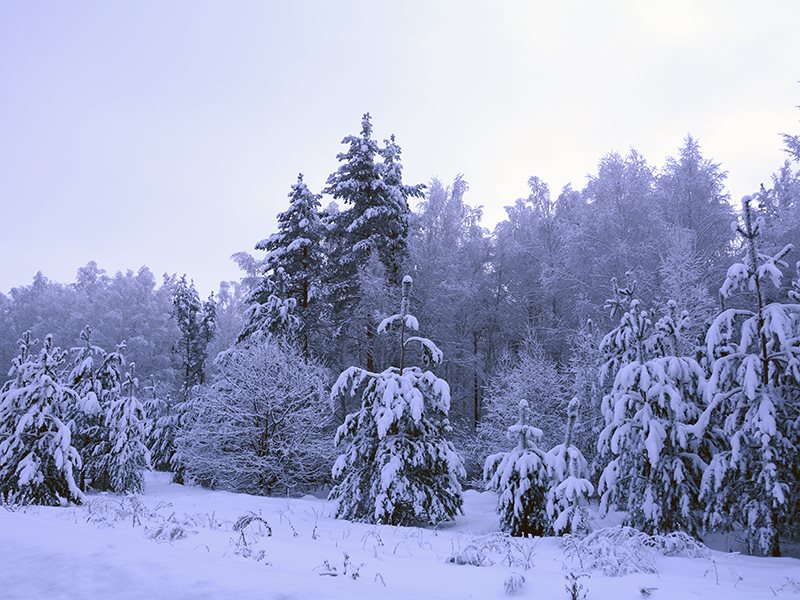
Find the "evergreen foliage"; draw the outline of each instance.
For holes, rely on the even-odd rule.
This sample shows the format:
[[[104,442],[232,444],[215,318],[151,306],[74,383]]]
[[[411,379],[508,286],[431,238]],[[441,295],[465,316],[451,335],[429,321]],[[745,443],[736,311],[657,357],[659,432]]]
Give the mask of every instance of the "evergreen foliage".
[[[70,426],[66,419],[72,403],[76,402],[76,394],[60,380],[60,373],[66,358],[66,353],[53,345],[52,336],[47,336],[38,354],[34,354],[35,342],[27,331],[19,341],[19,353],[12,363],[9,380],[0,391],[0,496],[12,502],[55,505],[71,502],[81,503],[83,496],[75,478],[81,466],[80,455],[73,445]]]
[[[613,387],[601,402],[606,424],[598,439],[598,457],[604,466],[598,485],[602,509],[607,510],[612,505],[627,512],[626,523],[648,533],[667,533],[680,530],[696,533],[697,525],[694,511],[697,501],[697,484],[702,466],[696,439],[689,435],[689,428],[700,414],[700,403],[705,384],[705,372],[693,357],[676,356],[682,320],[676,319],[674,313],[666,316],[654,327],[647,311],[641,310],[638,300],[629,298],[634,290],[628,288],[620,291],[609,305],[622,313],[619,325],[602,340],[601,349],[605,358],[603,373],[615,372]]]
[[[108,469],[104,466],[107,461],[106,454],[109,450],[108,440],[110,435],[106,415],[114,400],[119,396],[125,360],[123,353],[126,348],[126,343],[120,344],[115,351],[108,353],[103,349],[91,343],[91,328],[87,327],[81,335],[85,343],[83,347],[73,348],[75,363],[67,378],[67,384],[77,393],[78,401],[74,406],[71,422],[77,447],[82,457],[81,486],[84,490],[90,487],[97,490],[112,490]]]
[[[143,473],[150,465],[149,451],[145,445],[145,422],[143,405],[136,396],[138,381],[135,376],[135,366],[131,363],[130,370],[126,373],[120,389],[112,395],[105,416],[105,429],[108,438],[98,447],[102,472],[109,489],[117,493],[140,493],[143,489]]]
[[[173,290],[172,301],[173,309],[172,314],[180,331],[181,338],[175,349],[182,365],[184,394],[187,394],[194,385],[202,384],[205,379],[205,371],[208,345],[214,335],[216,327],[216,310],[213,294],[206,302],[201,302],[193,283],[188,283],[185,275],[179,279]]]
[[[494,491],[498,494],[498,509],[501,529],[513,536],[545,536],[551,531],[551,522],[546,509],[549,480],[547,455],[536,444],[542,435],[542,430],[527,424],[528,403],[523,399],[519,404],[519,420],[508,429],[508,438],[517,443],[511,451],[494,454],[487,457],[484,468],[484,478],[487,490]]]
[[[547,462],[550,474],[549,488],[547,492],[546,510],[554,533],[558,535],[565,533],[574,534],[582,534],[589,531],[587,506],[589,497],[594,493],[594,487],[588,479],[588,464],[582,453],[573,443],[574,427],[579,414],[580,402],[577,398],[573,398],[568,405],[568,419],[564,443],[553,447],[547,454]]]
[[[705,435],[716,449],[702,479],[701,497],[705,505],[705,523],[711,527],[726,527],[737,521],[746,529],[750,549],[779,556],[781,534],[798,512],[798,476],[796,455],[800,441],[797,425],[800,414],[797,389],[800,385],[800,306],[794,293],[788,303],[768,302],[770,286],[779,290],[786,262],[782,259],[793,249],[788,245],[774,255],[762,254],[759,244],[765,224],[764,219],[754,214],[753,198],[747,195],[743,200],[742,224],[736,229],[743,242],[744,258],[729,268],[721,293],[726,299],[741,291],[749,300],[749,308],[730,308],[720,313],[713,322],[706,336],[708,356],[713,359],[712,372],[706,392],[708,406],[696,425],[696,431]]]
[[[450,405],[449,385],[430,371],[405,366],[406,347],[419,345],[429,365],[441,363],[442,353],[431,340],[417,336],[406,337],[406,332],[419,329],[417,319],[408,312],[412,281],[408,276],[403,279],[403,298],[400,312],[384,320],[378,328],[379,333],[399,329],[399,365],[377,373],[351,366],[340,375],[331,392],[333,403],[341,395],[360,398],[360,409],[348,415],[336,432],[335,445],[347,445],[333,466],[333,476],[337,483],[329,497],[338,501],[337,516],[358,521],[399,525],[434,524],[451,519],[460,512],[462,504],[460,479],[464,476],[462,461],[446,437],[450,427],[447,415]]]
[[[239,337],[240,341],[256,332],[270,333],[299,338],[303,348],[308,351],[309,337],[319,325],[320,309],[318,298],[321,286],[321,275],[326,261],[322,249],[322,242],[325,232],[319,213],[321,195],[311,193],[299,173],[296,183],[291,186],[289,210],[278,214],[278,232],[256,244],[256,249],[267,251],[263,263],[263,278],[249,298],[248,320]]]

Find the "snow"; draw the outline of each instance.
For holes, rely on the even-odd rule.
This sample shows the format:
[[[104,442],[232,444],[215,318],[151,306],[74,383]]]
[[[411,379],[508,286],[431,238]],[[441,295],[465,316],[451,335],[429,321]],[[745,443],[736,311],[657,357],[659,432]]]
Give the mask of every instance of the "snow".
[[[494,493],[466,491],[464,515],[451,524],[432,529],[369,525],[331,519],[332,503],[309,496],[297,499],[259,497],[169,484],[166,475],[147,473],[145,493],[137,501],[113,495],[93,495],[85,506],[65,508],[31,507],[0,511],[0,597],[12,600],[72,600],[295,599],[341,600],[408,599],[505,599],[504,584],[515,573],[526,580],[514,596],[520,598],[563,599],[565,551],[559,538],[512,539],[499,535]],[[707,557],[652,555],[656,572],[610,577],[597,570],[581,580],[591,600],[639,599],[643,588],[655,588],[652,598],[757,599],[798,597],[791,584],[800,579],[800,561],[788,558],[759,558],[709,551]],[[487,566],[456,565],[447,558],[469,549],[483,556]],[[243,534],[232,529],[238,517],[252,514],[268,522],[272,535],[252,523]],[[186,536],[158,542],[148,536],[178,528]],[[348,575],[342,575],[346,553],[349,566]]]

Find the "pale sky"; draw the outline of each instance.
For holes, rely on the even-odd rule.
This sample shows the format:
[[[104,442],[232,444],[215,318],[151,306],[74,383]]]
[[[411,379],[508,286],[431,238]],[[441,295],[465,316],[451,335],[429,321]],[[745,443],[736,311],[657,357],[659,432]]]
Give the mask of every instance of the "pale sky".
[[[395,133],[404,151],[406,182],[415,183],[464,174],[470,185],[467,201],[485,206],[487,227],[504,217],[502,207],[527,194],[527,177],[538,174],[556,194],[567,182],[580,189],[604,153],[636,147],[654,166],[676,152],[687,132],[699,139],[703,151],[729,171],[728,188],[734,199],[757,189],[784,160],[780,132],[800,133],[800,34],[800,1],[536,2],[327,1],[307,2],[156,0],[82,2],[2,0],[0,12],[0,291],[29,282],[38,269],[55,280],[72,281],[78,267],[93,259],[109,272],[146,265],[158,276],[164,272],[189,273],[204,294],[240,274],[229,255],[251,247],[274,230],[276,213],[285,209],[290,186],[300,170],[317,193],[335,167],[342,136],[359,131],[362,112],[371,111],[377,138]]]

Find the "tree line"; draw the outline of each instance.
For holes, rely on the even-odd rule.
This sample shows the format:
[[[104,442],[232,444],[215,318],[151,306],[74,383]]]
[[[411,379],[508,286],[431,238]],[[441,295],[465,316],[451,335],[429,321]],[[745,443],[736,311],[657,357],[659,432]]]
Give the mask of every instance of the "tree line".
[[[552,506],[574,507],[595,483],[603,505],[628,508],[630,522],[650,532],[721,526],[734,505],[753,518],[745,524],[753,548],[777,553],[780,535],[789,532],[798,498],[796,466],[791,459],[800,431],[795,358],[796,298],[790,277],[780,277],[790,252],[800,243],[800,178],[797,136],[784,137],[789,160],[736,211],[726,193],[722,166],[703,156],[697,141],[688,135],[676,155],[656,169],[634,150],[604,156],[582,190],[566,187],[554,198],[544,181],[531,176],[529,195],[506,207],[506,218],[490,232],[481,225],[482,207],[467,204],[467,179],[416,185],[404,183],[400,148],[395,139],[374,140],[370,115],[363,115],[360,134],[344,137],[344,150],[321,195],[311,192],[300,175],[290,189],[288,209],[278,216],[278,231],[255,245],[264,256],[236,255],[246,275],[203,303],[186,277],[166,276],[159,287],[147,269],[109,277],[93,263],[79,270],[75,284],[61,285],[37,275],[33,283],[0,297],[1,358],[13,367],[3,391],[6,423],[16,423],[20,397],[48,398],[60,422],[49,444],[77,451],[75,489],[109,485],[88,466],[118,428],[110,414],[119,399],[143,396],[141,430],[151,464],[207,485],[260,493],[342,484],[343,466],[331,476],[333,430],[341,423],[340,437],[363,443],[351,417],[365,411],[369,378],[403,366],[406,345],[392,343],[383,320],[401,305],[402,322],[414,306],[413,328],[428,332],[419,354],[448,386],[446,402],[427,392],[425,406],[447,406],[441,433],[454,444],[462,463],[432,469],[474,484],[484,478],[503,495],[500,472],[506,427],[514,422],[518,453],[539,466],[540,507],[561,526],[581,520],[554,514]],[[118,367],[107,392],[100,374],[84,376],[99,381],[98,410],[86,411],[88,388],[73,378],[75,368],[47,334],[79,349],[82,330],[84,348],[102,366],[114,354],[136,365],[137,376]],[[336,385],[331,406],[328,393],[334,374],[356,364],[364,371],[359,385]],[[20,373],[48,368],[54,387],[35,392]],[[413,275],[413,292],[401,293],[404,274]],[[31,349],[34,336],[46,340],[38,355]],[[128,346],[106,354],[99,345],[113,347],[124,340]],[[541,487],[559,472],[559,485]],[[748,488],[742,473],[759,483]],[[24,340],[16,351],[9,340]]]

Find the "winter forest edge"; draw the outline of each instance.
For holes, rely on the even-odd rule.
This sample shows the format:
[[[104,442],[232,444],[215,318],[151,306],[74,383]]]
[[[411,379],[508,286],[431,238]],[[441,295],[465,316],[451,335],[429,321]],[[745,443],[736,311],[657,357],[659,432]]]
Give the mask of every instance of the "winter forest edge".
[[[648,536],[686,535],[699,539],[712,532],[736,531],[747,553],[766,556],[796,555],[800,527],[800,136],[783,135],[788,160],[739,204],[727,196],[723,167],[702,154],[699,142],[688,135],[675,156],[656,168],[635,151],[604,156],[582,190],[565,187],[555,198],[544,181],[530,177],[530,194],[506,207],[507,217],[490,232],[481,225],[481,207],[469,205],[467,179],[411,185],[404,181],[400,147],[393,134],[380,142],[366,113],[358,133],[344,137],[336,168],[319,194],[310,190],[298,174],[275,232],[255,244],[256,253],[234,255],[244,274],[203,301],[188,275],[165,275],[160,283],[146,267],[110,276],[93,262],[79,269],[75,283],[61,284],[37,274],[32,283],[0,296],[0,364],[10,367],[0,395],[0,501],[5,506],[81,504],[96,493],[139,494],[147,469],[170,472],[176,483],[268,496],[328,493],[339,519],[403,526],[439,526],[462,513],[465,488],[495,491],[501,529],[511,536],[591,536],[590,511],[624,511],[624,525]]]

